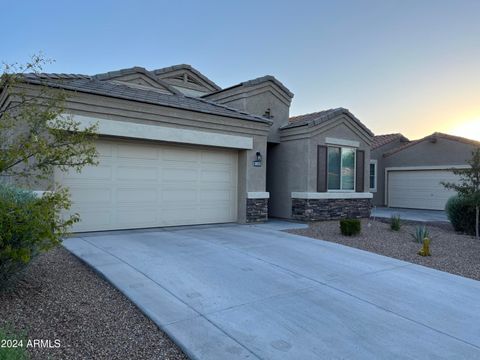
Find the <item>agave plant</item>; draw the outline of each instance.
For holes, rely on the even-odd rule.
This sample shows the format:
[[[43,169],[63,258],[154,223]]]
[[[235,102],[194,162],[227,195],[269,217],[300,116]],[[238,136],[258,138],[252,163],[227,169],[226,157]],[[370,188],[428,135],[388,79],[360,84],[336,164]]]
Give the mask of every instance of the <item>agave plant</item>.
[[[429,232],[425,225],[423,226],[417,226],[415,230],[415,232],[412,236],[416,242],[421,243],[423,243],[423,241],[425,238],[429,238]]]

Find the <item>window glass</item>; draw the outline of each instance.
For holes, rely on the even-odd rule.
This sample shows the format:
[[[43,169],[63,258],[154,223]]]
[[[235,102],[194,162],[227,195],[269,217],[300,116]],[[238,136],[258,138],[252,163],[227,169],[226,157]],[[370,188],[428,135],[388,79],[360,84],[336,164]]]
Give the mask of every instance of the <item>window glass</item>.
[[[328,179],[327,181],[329,190],[340,190],[340,174],[341,160],[340,153],[341,149],[336,147],[328,147]]]
[[[376,187],[375,184],[375,163],[370,163],[370,189],[374,189]]]
[[[355,161],[355,150],[350,148],[341,148],[341,186],[342,190],[354,190]]]

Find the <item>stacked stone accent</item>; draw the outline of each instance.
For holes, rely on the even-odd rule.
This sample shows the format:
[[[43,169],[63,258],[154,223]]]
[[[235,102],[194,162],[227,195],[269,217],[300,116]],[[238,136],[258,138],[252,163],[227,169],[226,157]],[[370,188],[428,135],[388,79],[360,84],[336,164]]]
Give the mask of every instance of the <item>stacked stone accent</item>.
[[[246,219],[247,223],[252,223],[263,222],[267,221],[268,217],[268,199],[247,199],[247,210]]]
[[[371,199],[294,199],[292,201],[292,215],[293,219],[303,221],[338,220],[336,219],[351,218],[366,218],[370,216],[372,205]]]

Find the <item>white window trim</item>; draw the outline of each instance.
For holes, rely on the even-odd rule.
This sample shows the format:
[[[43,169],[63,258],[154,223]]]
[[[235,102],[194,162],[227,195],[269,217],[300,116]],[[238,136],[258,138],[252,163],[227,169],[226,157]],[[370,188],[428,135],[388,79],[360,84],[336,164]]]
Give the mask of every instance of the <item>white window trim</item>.
[[[377,192],[377,183],[378,165],[378,161],[375,159],[371,159],[370,162],[370,164],[374,164],[375,165],[374,170],[375,168],[374,175],[374,185],[376,185],[372,188],[370,188],[370,192]],[[368,175],[369,187],[370,185],[370,166],[369,168],[369,173],[368,171],[369,177]]]
[[[328,153],[328,148],[331,147],[340,148],[340,189],[328,189],[328,155],[327,158],[327,192],[336,193],[355,193],[356,191],[356,160],[357,162],[356,155],[357,155],[356,151],[357,149],[353,147],[349,146],[327,146],[327,155]],[[342,154],[342,149],[352,149],[354,152],[354,158],[353,171],[354,169],[353,178],[354,186],[353,190],[349,189],[341,189],[342,185],[341,174],[343,162],[341,154]]]
[[[360,144],[358,141],[355,141],[343,139],[333,138],[327,137],[326,136],[325,141],[328,146],[329,144],[334,145],[346,147],[350,147],[357,148],[361,145]]]

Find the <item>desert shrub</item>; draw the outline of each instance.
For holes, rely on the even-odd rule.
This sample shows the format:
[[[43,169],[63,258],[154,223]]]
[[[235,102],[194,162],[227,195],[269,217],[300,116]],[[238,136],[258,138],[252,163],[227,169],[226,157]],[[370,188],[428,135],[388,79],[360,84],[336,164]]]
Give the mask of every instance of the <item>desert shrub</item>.
[[[390,226],[391,230],[395,231],[399,231],[401,227],[401,219],[399,215],[392,215],[390,219]]]
[[[429,232],[426,226],[417,226],[415,230],[415,232],[412,236],[416,242],[420,243],[424,243],[423,242],[425,238],[429,238]]]
[[[466,196],[453,195],[447,202],[445,209],[448,217],[455,231],[466,233],[470,235],[475,235],[475,225],[476,213],[475,204],[473,200]]]
[[[0,184],[0,289],[11,282],[21,270],[37,255],[59,244],[67,229],[73,222],[77,221],[78,217],[73,217],[66,220],[61,219],[60,214],[61,210],[69,207],[68,194],[65,190],[56,193],[52,193],[39,197],[31,192]]]
[[[0,340],[3,340],[7,342],[6,346],[0,347],[0,360],[23,360],[30,359],[26,350],[27,343],[26,336],[15,332],[9,327],[5,327],[0,329]]]
[[[342,235],[347,236],[351,236],[359,234],[361,230],[361,223],[359,219],[342,219],[344,220],[340,220],[340,227]]]

